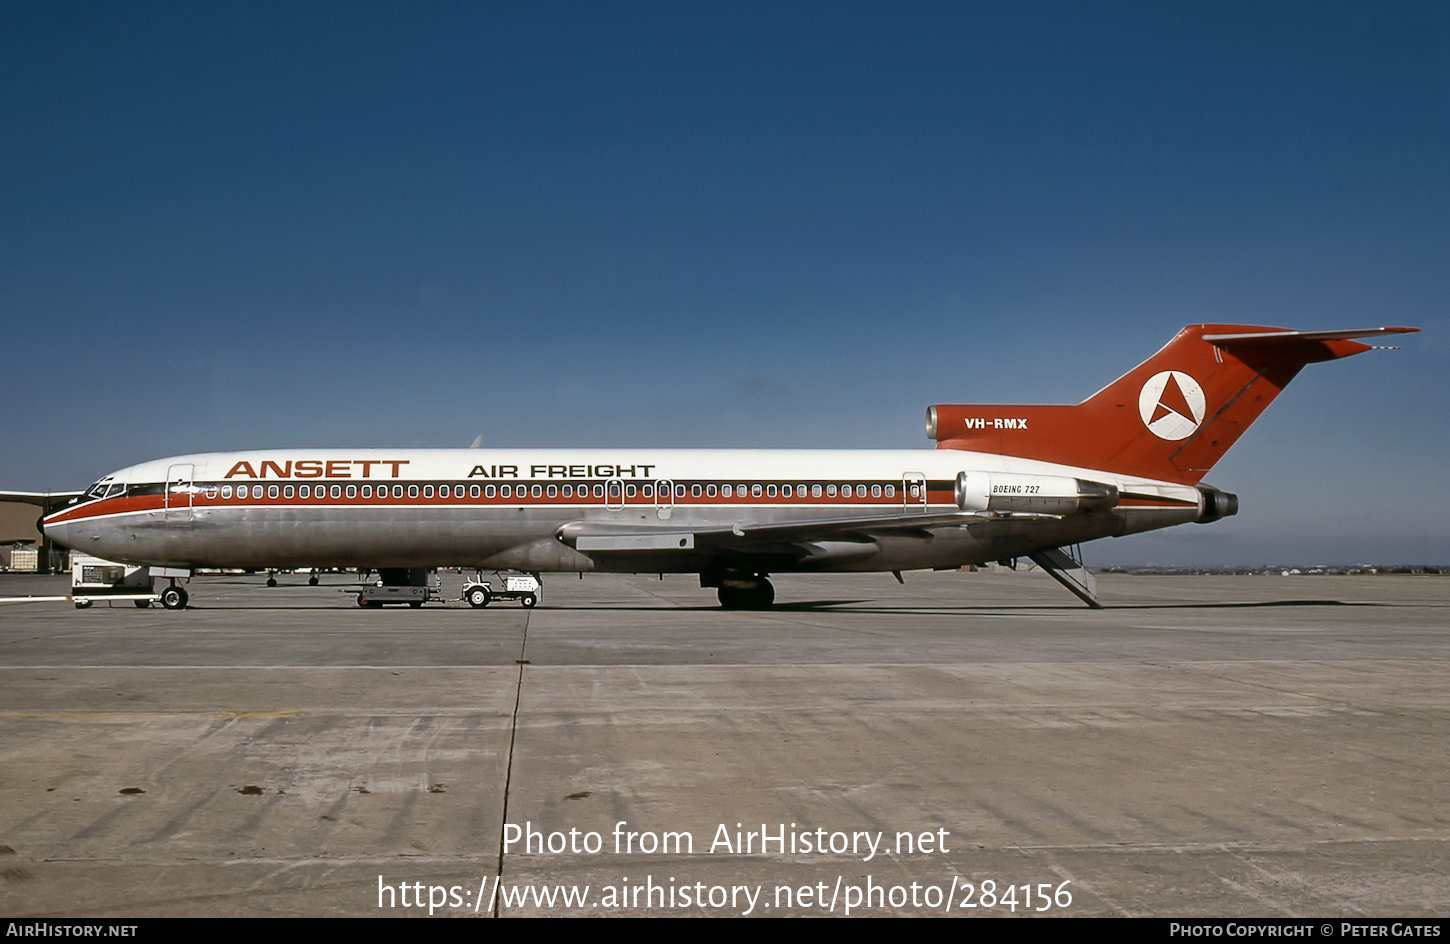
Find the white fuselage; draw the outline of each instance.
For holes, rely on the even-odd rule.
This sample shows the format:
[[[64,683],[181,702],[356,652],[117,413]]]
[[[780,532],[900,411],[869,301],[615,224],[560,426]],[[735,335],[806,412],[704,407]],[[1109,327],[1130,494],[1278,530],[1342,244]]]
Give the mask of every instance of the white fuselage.
[[[142,463],[104,477],[78,502],[46,518],[45,529],[55,540],[83,552],[118,561],[189,568],[390,567],[463,566],[537,571],[667,572],[844,570],[875,571],[951,567],[1027,554],[1040,549],[1201,520],[1204,496],[1196,487],[997,455],[957,451],[558,449],[280,450],[190,455]],[[961,473],[1005,493],[1008,482],[1085,480],[1117,490],[1109,504],[1071,513],[992,511],[963,503]]]

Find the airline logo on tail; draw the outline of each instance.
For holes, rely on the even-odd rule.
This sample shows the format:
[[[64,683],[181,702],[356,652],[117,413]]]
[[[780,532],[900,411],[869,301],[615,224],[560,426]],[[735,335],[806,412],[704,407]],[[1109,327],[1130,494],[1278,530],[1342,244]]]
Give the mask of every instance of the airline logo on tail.
[[[1172,441],[1182,440],[1193,434],[1202,423],[1205,413],[1205,396],[1201,386],[1193,377],[1183,371],[1169,370],[1156,373],[1144,383],[1139,396],[1139,411],[1143,422],[1150,432],[1162,439]]]

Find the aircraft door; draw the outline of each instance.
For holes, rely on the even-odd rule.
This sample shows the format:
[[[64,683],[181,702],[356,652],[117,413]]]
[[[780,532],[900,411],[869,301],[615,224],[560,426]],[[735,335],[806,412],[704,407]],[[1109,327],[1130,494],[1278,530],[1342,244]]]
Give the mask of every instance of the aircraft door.
[[[906,513],[925,513],[927,509],[927,481],[925,475],[919,472],[905,472],[902,476],[903,510]]]
[[[668,519],[672,517],[674,502],[674,486],[671,480],[660,479],[655,482],[655,492],[657,512],[657,516],[662,519]]]
[[[169,466],[164,491],[164,515],[167,520],[191,520],[195,490],[193,482],[194,478],[194,465],[190,463],[180,463]]]

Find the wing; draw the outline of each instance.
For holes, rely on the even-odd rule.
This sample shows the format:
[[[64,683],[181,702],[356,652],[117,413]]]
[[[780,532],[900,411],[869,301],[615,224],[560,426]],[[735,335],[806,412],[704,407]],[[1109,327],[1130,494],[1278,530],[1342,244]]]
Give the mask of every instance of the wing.
[[[75,491],[31,492],[27,491],[0,491],[0,502],[7,502],[26,503],[44,507],[52,506],[82,495],[83,492]]]
[[[781,557],[799,562],[807,560],[832,561],[870,556],[878,551],[877,538],[886,536],[930,538],[933,530],[952,527],[975,528],[1006,517],[993,512],[956,511],[947,513],[898,513],[884,516],[819,518],[778,523],[749,523],[683,528],[662,522],[657,526],[637,525],[612,525],[606,522],[578,522],[560,528],[559,540],[584,554],[654,554],[688,551],[720,556]],[[1029,517],[1056,518],[1052,515],[1033,515]]]

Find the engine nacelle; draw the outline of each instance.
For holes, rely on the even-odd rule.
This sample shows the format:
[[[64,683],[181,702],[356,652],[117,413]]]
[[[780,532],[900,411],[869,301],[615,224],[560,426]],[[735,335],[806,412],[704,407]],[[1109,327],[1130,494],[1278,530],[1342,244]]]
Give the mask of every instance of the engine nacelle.
[[[963,511],[1065,515],[1110,509],[1118,503],[1118,489],[1114,486],[1073,477],[1001,472],[960,472],[955,483],[955,502]]]

